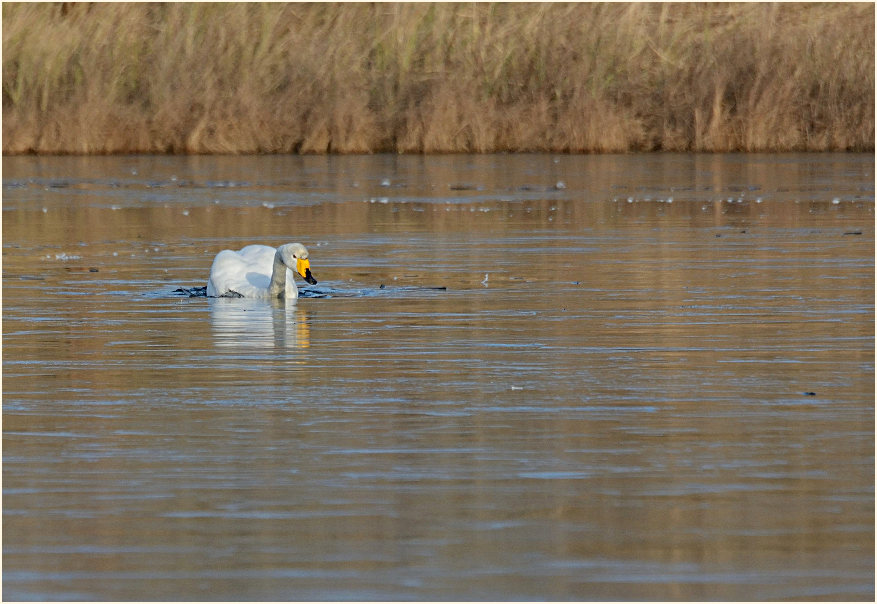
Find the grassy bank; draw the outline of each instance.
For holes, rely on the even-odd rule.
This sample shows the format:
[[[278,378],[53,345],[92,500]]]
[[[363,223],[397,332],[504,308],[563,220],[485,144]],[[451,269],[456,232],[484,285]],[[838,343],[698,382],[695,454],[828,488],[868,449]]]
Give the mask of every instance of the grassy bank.
[[[3,153],[81,153],[170,152],[178,153],[471,152],[510,151],[604,152],[662,150],[745,151],[874,150],[874,4],[440,4],[31,4],[3,3]]]

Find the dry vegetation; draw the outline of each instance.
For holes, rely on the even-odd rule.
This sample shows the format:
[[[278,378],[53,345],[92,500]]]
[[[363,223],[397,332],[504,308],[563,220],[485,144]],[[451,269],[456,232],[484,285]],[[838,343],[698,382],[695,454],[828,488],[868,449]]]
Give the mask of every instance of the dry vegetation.
[[[606,152],[662,150],[874,150],[874,4],[273,4],[57,4],[3,3],[3,153],[109,153],[132,152],[215,153],[481,152],[508,151]]]

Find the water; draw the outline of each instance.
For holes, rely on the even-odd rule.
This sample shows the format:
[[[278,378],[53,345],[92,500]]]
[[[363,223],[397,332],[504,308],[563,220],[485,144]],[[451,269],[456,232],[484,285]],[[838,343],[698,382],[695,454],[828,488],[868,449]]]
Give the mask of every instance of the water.
[[[813,599],[874,600],[874,159],[873,155],[737,155],[3,158],[3,590],[6,600],[561,599]],[[250,243],[280,244],[295,241],[308,245],[317,286],[306,286],[297,304],[180,297],[175,288],[204,286],[214,253]]]

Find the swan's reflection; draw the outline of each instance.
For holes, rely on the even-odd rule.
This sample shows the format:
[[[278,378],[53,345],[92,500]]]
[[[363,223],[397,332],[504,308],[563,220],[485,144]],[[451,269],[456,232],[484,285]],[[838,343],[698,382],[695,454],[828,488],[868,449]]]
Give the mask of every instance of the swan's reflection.
[[[309,328],[307,315],[304,309],[297,306],[296,300],[266,300],[238,298],[209,298],[209,304],[212,329],[217,346],[234,347],[275,348],[309,348]]]

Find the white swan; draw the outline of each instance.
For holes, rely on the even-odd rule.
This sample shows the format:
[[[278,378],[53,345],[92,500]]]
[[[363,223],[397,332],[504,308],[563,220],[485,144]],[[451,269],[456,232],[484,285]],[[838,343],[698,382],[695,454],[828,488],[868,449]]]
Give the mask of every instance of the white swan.
[[[249,245],[237,252],[230,250],[224,250],[218,253],[213,262],[207,286],[207,297],[282,298],[291,299],[299,297],[292,270],[296,272],[310,284],[317,284],[316,279],[311,275],[308,251],[301,243],[291,243],[274,248],[263,245]]]

